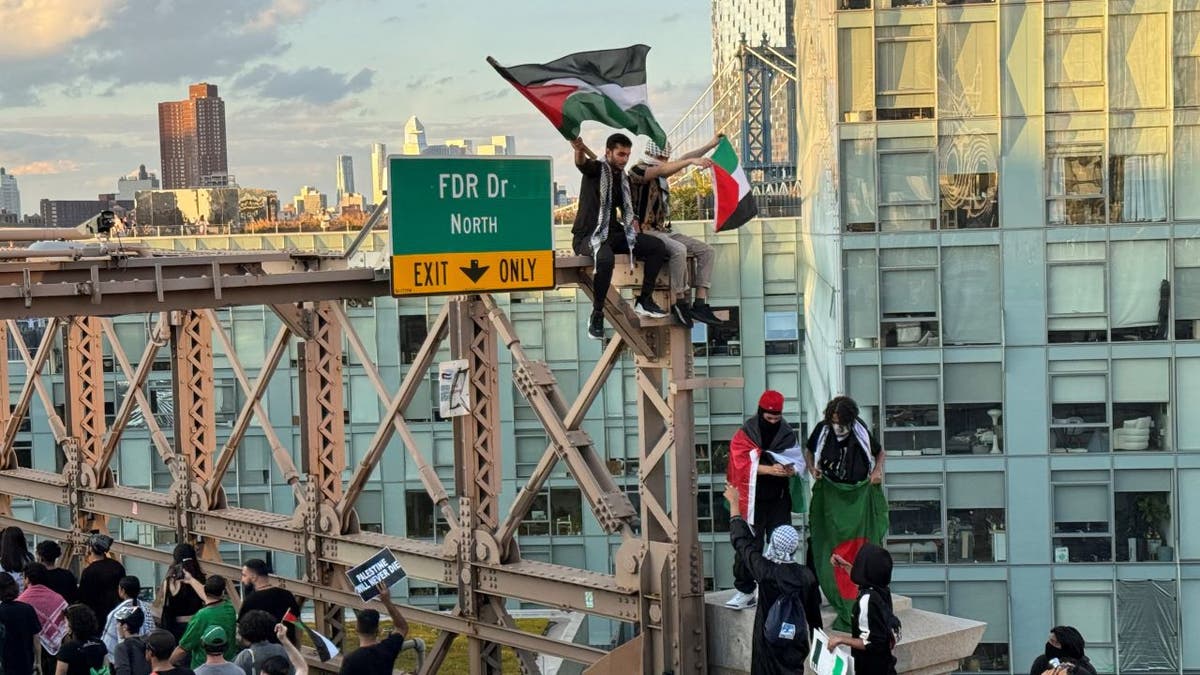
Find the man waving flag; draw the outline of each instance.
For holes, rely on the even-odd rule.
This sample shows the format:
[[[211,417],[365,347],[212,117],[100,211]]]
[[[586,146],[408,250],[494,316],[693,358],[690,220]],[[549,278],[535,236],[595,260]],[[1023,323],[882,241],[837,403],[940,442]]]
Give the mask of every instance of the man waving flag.
[[[574,53],[544,64],[527,64],[505,68],[488,56],[488,63],[538,109],[568,141],[579,137],[582,121],[589,120],[650,137],[660,148],[667,145],[666,135],[648,107],[646,81],[646,58],[650,47],[638,44],[625,48]]]

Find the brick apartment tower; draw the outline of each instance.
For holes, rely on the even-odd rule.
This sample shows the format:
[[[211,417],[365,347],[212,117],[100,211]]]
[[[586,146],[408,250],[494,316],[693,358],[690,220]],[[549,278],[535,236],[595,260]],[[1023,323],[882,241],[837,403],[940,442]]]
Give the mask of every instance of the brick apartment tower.
[[[224,101],[218,96],[218,86],[205,83],[189,85],[189,96],[188,100],[159,103],[160,150],[162,166],[162,183],[164,189],[180,189],[200,186],[202,177],[228,173],[225,113]]]

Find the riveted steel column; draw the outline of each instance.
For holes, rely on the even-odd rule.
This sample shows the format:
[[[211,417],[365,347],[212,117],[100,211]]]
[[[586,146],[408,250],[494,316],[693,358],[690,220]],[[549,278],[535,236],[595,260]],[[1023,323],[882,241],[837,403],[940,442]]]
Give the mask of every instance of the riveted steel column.
[[[209,499],[206,487],[213,473],[216,445],[212,342],[211,326],[203,315],[196,311],[181,311],[171,315],[171,339],[174,415],[174,456],[182,466],[177,466],[176,496],[190,512],[204,512],[220,504]],[[199,557],[210,560],[219,560],[217,541],[207,537],[198,543],[189,533],[190,523],[182,522],[178,524],[182,536],[197,544]]]
[[[76,488],[104,487],[112,483],[111,472],[99,463],[103,457],[105,423],[102,324],[98,317],[76,317],[69,318],[64,328],[63,337],[65,396],[64,405],[68,437],[74,440],[75,453],[68,453],[67,474],[75,483]],[[77,492],[72,504],[75,523],[81,534],[94,529],[107,532],[107,517],[87,512]]]

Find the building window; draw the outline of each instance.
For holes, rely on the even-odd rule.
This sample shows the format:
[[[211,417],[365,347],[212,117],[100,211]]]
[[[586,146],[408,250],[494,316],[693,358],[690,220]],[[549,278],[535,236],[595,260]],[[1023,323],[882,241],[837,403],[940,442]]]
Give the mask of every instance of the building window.
[[[1166,13],[1116,14],[1118,10],[1136,7],[1132,4],[1113,6],[1109,21],[1108,35],[1110,40],[1108,78],[1109,104],[1111,110],[1162,109],[1167,106],[1168,17]]]
[[[1175,548],[1171,514],[1171,497],[1172,471],[1168,469],[1149,470],[1120,470],[1116,472],[1114,501],[1116,532],[1118,536],[1116,550],[1116,561],[1121,562],[1173,561]]]
[[[876,347],[880,328],[877,284],[878,280],[877,255],[874,250],[846,250],[844,254],[845,266],[845,305],[847,348],[867,349]]]
[[[1174,40],[1175,108],[1200,107],[1200,8],[1194,8],[1190,11],[1185,11],[1183,6],[1178,5],[1173,19],[1174,27]]]
[[[528,536],[543,535],[565,536],[582,534],[582,498],[579,488],[553,488],[542,491],[535,496],[532,506],[519,526],[519,534]]]
[[[1047,244],[1048,341],[1052,343],[1065,342],[1094,342],[1107,340],[1106,269],[1106,248],[1103,242],[1069,242]]]
[[[1000,250],[998,246],[944,247],[941,251],[941,296],[944,334],[941,340],[946,344],[958,345],[973,344],[997,344],[1001,342],[1002,327]]]
[[[942,454],[942,430],[940,412],[941,389],[939,379],[939,366],[935,364],[885,365],[883,371],[884,431],[883,446],[889,453],[906,456],[937,455]]]
[[[798,315],[795,311],[790,312],[766,311],[764,315],[765,354],[769,355],[794,354],[799,354],[800,336]]]
[[[873,366],[848,366],[846,374],[847,394],[855,400],[859,407],[859,416],[878,439],[880,433],[878,411],[880,399],[880,388],[879,367]]]
[[[870,27],[856,27],[839,29],[839,98],[843,122],[871,122],[874,115],[874,84],[874,58],[872,46],[872,31]]]
[[[1050,397],[1051,401],[1050,444],[1051,452],[1066,453],[1107,452],[1110,444],[1108,438],[1108,383],[1107,362],[1100,360],[1083,361],[1055,361],[1050,363]]]
[[[1054,625],[1072,625],[1080,631],[1087,645],[1087,654],[1095,670],[1099,673],[1115,673],[1114,626],[1114,608],[1112,582],[1105,580],[1055,580],[1054,585]]]
[[[878,140],[879,156],[879,230],[884,231],[918,231],[935,229],[937,221],[937,197],[934,187],[937,183],[936,160],[932,138],[890,138]]]
[[[881,312],[880,333],[885,347],[935,347],[940,346],[938,312],[938,254],[935,248],[887,249],[880,252],[880,271],[879,280]]]
[[[940,137],[938,154],[940,203],[940,227],[944,229],[998,228],[999,207],[998,202],[998,137],[990,134],[956,133]]]
[[[1053,543],[1055,563],[1078,562],[1112,562],[1111,489],[1107,470],[1094,471],[1052,471],[1052,480],[1054,531]]]
[[[365,532],[383,533],[383,514],[382,493],[376,490],[362,492],[356,502],[354,508],[358,518],[361,530]]]
[[[876,208],[876,168],[875,143],[873,139],[857,139],[841,141],[841,164],[839,174],[844,218],[848,232],[876,232],[877,213]]]
[[[1053,17],[1049,15],[1046,20],[1045,51],[1046,112],[1074,112],[1103,110],[1105,106],[1104,16]]]
[[[1109,192],[1111,205],[1110,214],[1113,223],[1166,221],[1167,216],[1167,155],[1169,143],[1167,130],[1163,128],[1132,129],[1128,128],[1113,128],[1110,134],[1111,141],[1109,163]]]
[[[887,489],[889,505],[889,531],[886,546],[898,564],[943,563],[944,532],[942,516],[942,497],[941,476],[937,474],[892,474]]]
[[[711,487],[701,487],[697,493],[699,532],[704,533],[715,533],[728,532],[730,525],[730,515],[728,505],[724,498],[722,491],[718,491]]]
[[[44,318],[27,318],[14,321],[20,333],[9,332],[8,339],[8,361],[22,361],[23,357],[15,341],[19,339],[24,343],[31,357],[35,356],[46,328],[48,320]]]
[[[440,509],[436,508],[432,500],[424,490],[411,490],[405,492],[406,518],[406,536],[415,539],[431,539],[443,537],[450,529],[448,523],[443,519]]]
[[[938,114],[940,119],[992,116],[997,114],[998,104],[997,24],[993,22],[964,22],[949,20],[957,17],[944,12],[939,15],[938,58]]]
[[[1009,611],[1008,589],[1006,581],[952,581],[949,585],[949,610],[952,615],[984,622],[987,626],[983,636],[973,655],[963,660],[960,669],[967,672],[1009,672]]]
[[[1168,411],[1170,398],[1169,359],[1113,359],[1112,364],[1112,377],[1113,381],[1112,404],[1113,425],[1111,438],[1113,449],[1119,451],[1159,451],[1171,449]]]
[[[1002,399],[1003,375],[1000,363],[948,363],[944,365],[945,446],[946,454],[999,454],[1003,452]]]
[[[740,311],[738,307],[713,307],[714,312],[720,317],[722,312],[727,312],[730,317],[719,326],[709,326],[697,321],[692,329],[692,338],[694,353],[696,357],[711,356],[741,356],[741,350],[739,315]]]
[[[948,563],[990,563],[1007,561],[1007,543],[1004,475],[1000,473],[951,473],[946,476],[947,499]]]
[[[1047,188],[1048,204],[1048,224],[1053,225],[1105,224],[1106,220],[1106,204],[1103,160],[1104,156],[1103,131],[1097,133],[1101,138],[1094,142],[1089,142],[1084,138],[1098,135],[1093,132],[1047,132],[1052,141],[1060,137],[1066,142],[1051,145],[1047,150],[1048,180]],[[1078,142],[1071,142],[1071,138],[1078,138]]]
[[[418,353],[428,334],[425,315],[400,315],[399,320],[399,338],[402,364],[410,364],[415,361]]]
[[[933,39],[934,30],[932,24],[881,26],[876,27],[876,104],[878,119],[883,120],[932,119],[934,114],[934,82],[936,67]]]
[[[1174,300],[1175,338],[1179,340],[1200,339],[1200,239],[1177,239],[1174,243]],[[1200,194],[1200,189],[1192,191]],[[1196,138],[1200,142],[1200,134]]]
[[[1195,111],[1187,111],[1188,118],[1178,113],[1181,121],[1175,127],[1173,185],[1174,183],[1174,216],[1176,220],[1200,220],[1200,191],[1193,188],[1200,184],[1200,153],[1195,153],[1195,148],[1200,146],[1200,115]],[[1193,85],[1197,97],[1200,98],[1200,73],[1194,78],[1198,83]],[[1200,56],[1194,60],[1200,71]],[[1200,17],[1200,12],[1194,12],[1195,16]],[[1189,119],[1188,125],[1182,122]],[[1200,19],[1193,19],[1199,24]]]

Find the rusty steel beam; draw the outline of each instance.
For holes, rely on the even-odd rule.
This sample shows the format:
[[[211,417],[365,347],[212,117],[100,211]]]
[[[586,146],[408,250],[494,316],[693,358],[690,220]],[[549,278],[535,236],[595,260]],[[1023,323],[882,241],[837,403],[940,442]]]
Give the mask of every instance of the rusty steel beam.
[[[159,350],[166,342],[166,316],[164,312],[152,330],[136,370],[132,368],[124,349],[117,337],[112,320],[108,318],[102,319],[102,325],[117,364],[129,382],[129,387],[112,423],[105,432],[103,455],[100,461],[100,466],[109,466],[122,434],[133,412],[135,405],[141,410],[153,444],[173,476],[179,468],[172,465],[173,447],[161,430],[148,399],[142,389],[147,379]]]
[[[60,327],[60,319],[52,318],[47,323],[35,357],[31,358],[23,339],[17,339],[15,343],[22,358],[26,371],[26,378],[16,403],[4,429],[2,447],[11,448],[21,422],[27,415],[32,395],[36,391],[42,399],[50,419],[56,442],[61,442],[66,433],[65,425],[55,410],[41,379],[41,372],[53,350],[54,337]],[[14,334],[21,335],[14,322],[10,320],[5,323]]]

